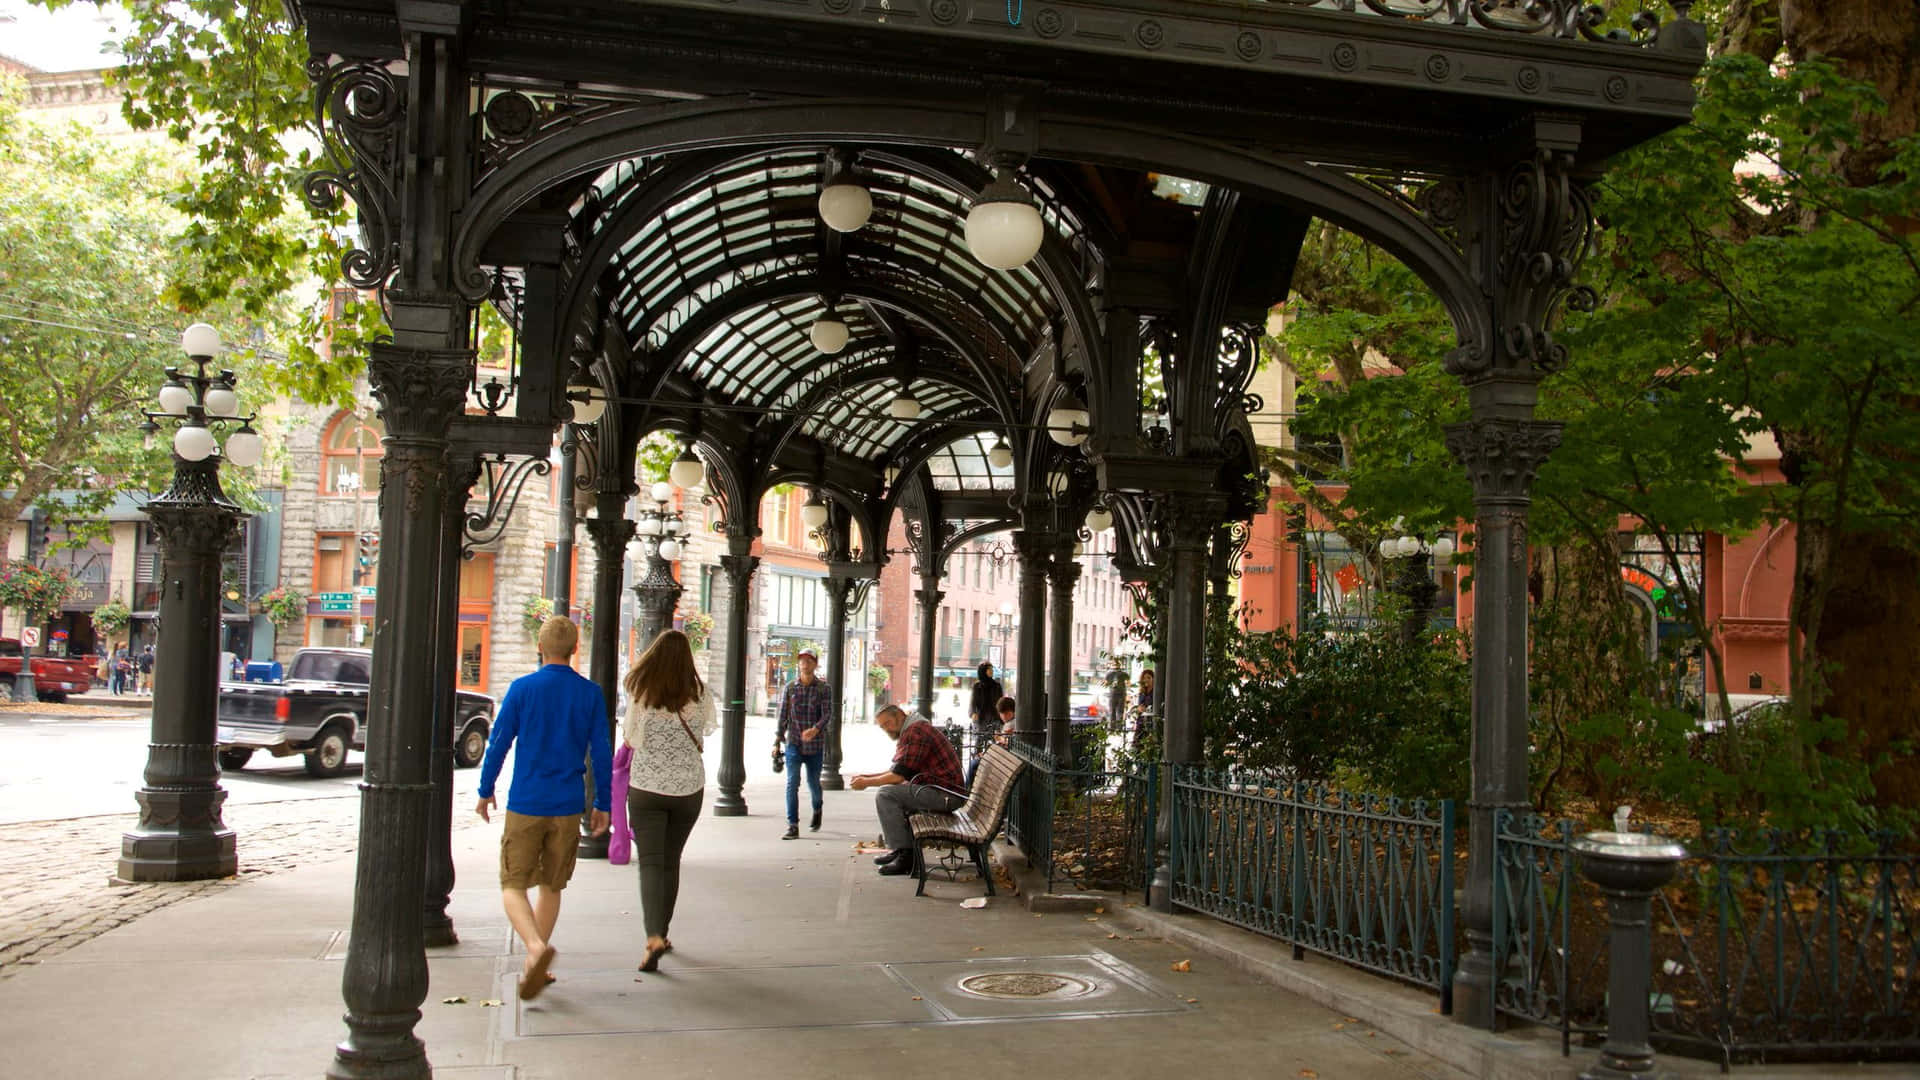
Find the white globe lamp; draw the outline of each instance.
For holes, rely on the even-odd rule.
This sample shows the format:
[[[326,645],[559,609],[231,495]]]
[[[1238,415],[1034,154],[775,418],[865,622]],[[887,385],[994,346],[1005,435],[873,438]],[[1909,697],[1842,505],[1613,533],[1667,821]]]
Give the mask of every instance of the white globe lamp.
[[[1086,515],[1085,524],[1088,529],[1094,532],[1104,532],[1112,527],[1114,518],[1112,511],[1104,506],[1096,505]]]
[[[224,385],[216,383],[207,390],[203,406],[209,414],[215,416],[235,416],[239,408],[239,398],[234,390]]]
[[[1047,419],[1047,434],[1057,443],[1064,446],[1078,446],[1086,441],[1090,424],[1090,413],[1076,400],[1070,397],[1049,411]]]
[[[659,545],[658,552],[660,558],[670,562],[678,559],[681,552],[681,546],[678,540],[669,538],[661,541]]]
[[[225,449],[226,457],[232,464],[243,467],[252,467],[258,465],[264,456],[264,444],[260,435],[248,426],[244,426],[229,437]]]
[[[205,427],[191,425],[178,428],[173,439],[175,452],[184,460],[192,462],[203,461],[212,455],[217,447],[213,434]]]
[[[704,466],[690,449],[683,449],[679,456],[672,463],[669,474],[671,483],[678,488],[687,489],[697,486],[704,480]]]
[[[181,415],[195,402],[193,392],[183,384],[170,379],[160,389],[157,395],[157,401],[161,411],[168,414]]]
[[[597,422],[605,412],[607,401],[598,387],[575,387],[570,395],[574,422],[580,424],[592,424]],[[584,395],[583,400],[573,395]]]
[[[963,235],[969,250],[978,261],[992,269],[1009,270],[1023,266],[1039,251],[1044,238],[1044,222],[1028,191],[1004,171],[996,171],[994,177],[982,190],[966,219]]]
[[[814,347],[821,353],[829,355],[837,354],[846,346],[849,336],[847,324],[829,312],[814,321],[809,332],[809,338]]]
[[[816,494],[803,505],[801,514],[804,525],[810,530],[818,529],[826,524],[829,515],[827,504]]]
[[[988,453],[988,459],[990,466],[996,469],[1006,469],[1012,466],[1014,459],[1014,452],[1003,437],[998,439]]]
[[[888,407],[889,415],[896,419],[907,420],[918,418],[921,413],[921,406],[918,400],[912,396],[911,392],[903,390],[901,394],[896,397],[890,402]]]
[[[650,490],[651,496],[656,503],[667,503],[672,499],[674,492],[674,486],[664,481],[653,483]]]
[[[1431,544],[1431,552],[1436,561],[1444,564],[1451,561],[1455,553],[1456,548],[1453,540],[1442,536]]]
[[[843,233],[853,232],[863,227],[870,218],[873,206],[871,194],[863,185],[839,180],[822,188],[818,201],[818,211],[823,221],[833,230]]]
[[[186,328],[182,335],[181,344],[183,350],[190,358],[203,359],[212,358],[218,354],[221,348],[221,337],[216,329],[206,323],[195,323]]]

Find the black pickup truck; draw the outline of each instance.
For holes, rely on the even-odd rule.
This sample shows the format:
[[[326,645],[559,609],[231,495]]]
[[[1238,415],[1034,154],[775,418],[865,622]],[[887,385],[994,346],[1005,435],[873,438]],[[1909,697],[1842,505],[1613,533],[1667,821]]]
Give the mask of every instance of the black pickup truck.
[[[256,750],[263,749],[278,757],[304,754],[306,771],[314,777],[332,777],[343,773],[349,749],[363,750],[372,661],[370,649],[306,648],[297,651],[283,683],[225,682],[221,688],[217,718],[220,766],[230,771],[243,768]],[[457,694],[453,750],[457,768],[478,766],[484,754],[496,702],[490,696],[461,690]]]

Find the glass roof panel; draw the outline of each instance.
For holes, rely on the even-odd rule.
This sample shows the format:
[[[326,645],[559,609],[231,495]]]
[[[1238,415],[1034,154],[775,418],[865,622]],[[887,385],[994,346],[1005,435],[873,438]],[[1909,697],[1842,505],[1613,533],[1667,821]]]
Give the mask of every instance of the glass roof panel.
[[[926,467],[936,490],[979,492],[1012,492],[1016,488],[1013,466],[1003,469],[994,467],[987,456],[998,438],[996,434],[983,432],[962,437],[936,451],[929,457]]]

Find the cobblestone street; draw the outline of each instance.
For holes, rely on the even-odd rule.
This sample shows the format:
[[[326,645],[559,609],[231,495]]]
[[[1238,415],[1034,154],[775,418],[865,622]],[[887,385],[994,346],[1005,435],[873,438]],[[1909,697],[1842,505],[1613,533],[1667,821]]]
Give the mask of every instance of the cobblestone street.
[[[162,907],[296,867],[346,856],[356,848],[359,798],[348,797],[227,805],[223,818],[238,836],[239,874],[232,878],[205,882],[120,884],[113,882],[122,833],[137,822],[133,813],[0,825],[0,980],[16,974],[22,966],[38,963]],[[457,807],[453,822],[457,831],[482,825],[478,817]]]

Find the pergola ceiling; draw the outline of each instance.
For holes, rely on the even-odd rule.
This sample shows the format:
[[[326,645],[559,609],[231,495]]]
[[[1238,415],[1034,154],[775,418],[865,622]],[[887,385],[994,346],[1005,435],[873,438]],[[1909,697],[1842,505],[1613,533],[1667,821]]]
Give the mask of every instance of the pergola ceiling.
[[[1006,413],[1028,383],[1028,364],[1048,356],[1060,306],[1034,269],[994,270],[976,261],[965,244],[964,225],[974,192],[958,180],[981,171],[958,152],[905,147],[813,145],[736,151],[724,156],[667,155],[623,162],[601,174],[572,208],[572,274],[593,274],[599,252],[595,325],[622,334],[629,350],[697,392],[687,409],[717,408],[746,413],[778,442],[797,436],[878,467],[930,425],[1004,429],[1022,418]],[[872,196],[873,212],[865,227],[844,235],[827,228],[816,209],[831,153],[838,154]],[[1095,249],[1086,239],[1085,214],[1072,211],[1044,177],[1029,177],[1053,244],[1078,256],[1082,279],[1096,274]],[[845,349],[828,356],[813,346],[808,331],[830,302],[850,333]],[[920,404],[917,418],[896,419],[887,408],[905,387]],[[977,475],[971,467],[946,476]]]

